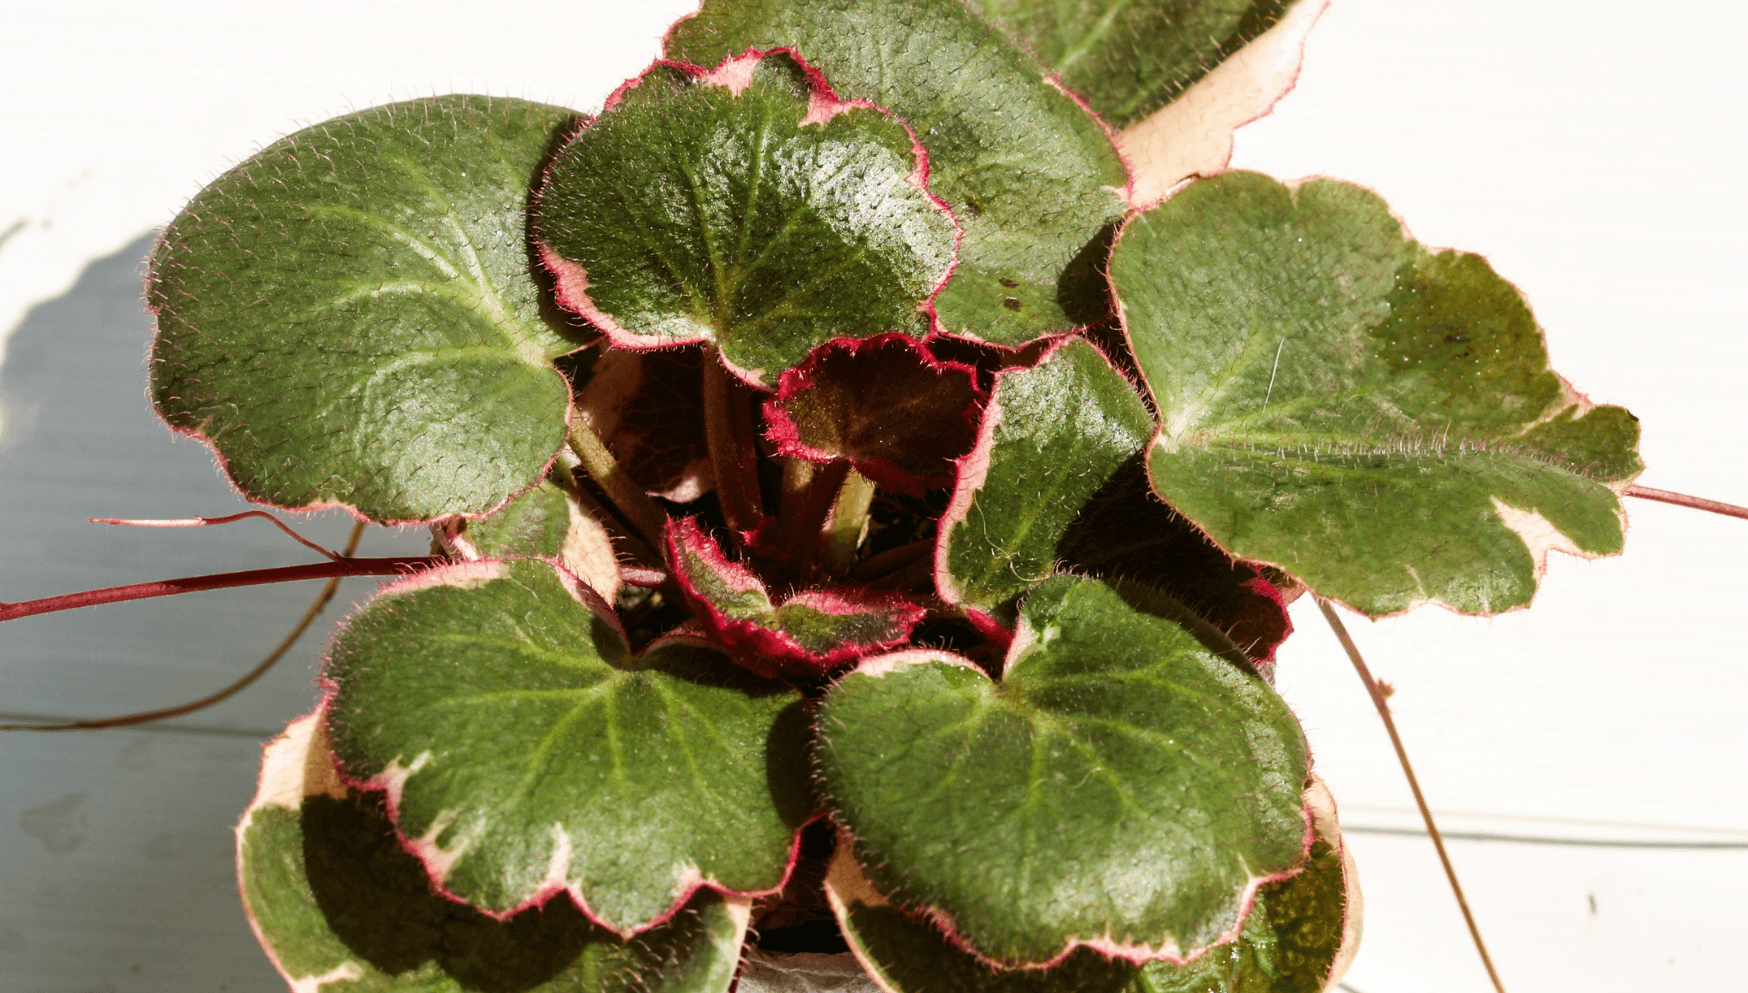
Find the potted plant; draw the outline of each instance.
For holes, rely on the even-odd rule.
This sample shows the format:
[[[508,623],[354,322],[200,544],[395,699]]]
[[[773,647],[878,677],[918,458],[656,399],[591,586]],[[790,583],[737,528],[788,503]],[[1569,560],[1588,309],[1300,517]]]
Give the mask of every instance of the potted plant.
[[[1539,332],[1517,292],[1477,257],[1418,246],[1374,194],[1333,180],[1291,186],[1241,173],[1178,184],[1143,141],[1211,65],[1276,27],[1283,12],[1256,5],[1139,80],[1079,22],[865,2],[827,11],[773,3],[711,3],[669,35],[667,60],[622,88],[597,120],[518,101],[438,98],[360,112],[288,137],[211,185],[173,224],[153,259],[154,399],[171,425],[211,442],[244,492],[276,507],[347,506],[373,521],[432,521],[440,547],[430,561],[331,566],[413,572],[350,622],[329,660],[330,699],[270,751],[262,792],[239,833],[245,890],[262,940],[293,982],[639,983],[679,990],[726,988],[754,914],[767,946],[839,940],[887,988],[1172,988],[1190,982],[1331,984],[1355,934],[1350,869],[1293,719],[1267,685],[1287,599],[1306,589],[1377,616],[1431,601],[1480,614],[1527,604],[1542,554],[1562,542],[1594,555],[1619,549],[1618,497],[1638,471],[1631,415],[1588,404],[1547,369]],[[1066,55],[1083,49],[1112,59],[1076,75]]]

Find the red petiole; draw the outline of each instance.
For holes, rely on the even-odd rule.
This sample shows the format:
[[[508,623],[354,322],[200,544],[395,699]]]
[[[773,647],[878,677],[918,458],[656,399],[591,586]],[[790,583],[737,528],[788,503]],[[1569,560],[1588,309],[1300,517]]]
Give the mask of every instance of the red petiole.
[[[234,572],[148,582],[68,594],[35,600],[0,605],[0,622],[76,608],[203,591],[287,582],[350,576],[411,574],[444,563],[444,559],[428,556],[344,559],[315,564]]]

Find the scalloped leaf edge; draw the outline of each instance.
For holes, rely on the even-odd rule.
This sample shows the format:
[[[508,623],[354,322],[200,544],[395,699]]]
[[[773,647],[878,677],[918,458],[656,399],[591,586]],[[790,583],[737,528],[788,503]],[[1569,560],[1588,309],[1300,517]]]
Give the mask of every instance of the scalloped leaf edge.
[[[307,714],[288,722],[283,731],[263,746],[256,793],[234,828],[239,891],[246,892],[245,861],[247,834],[258,812],[269,807],[298,811],[307,797],[322,795],[343,800],[349,793],[330,748],[326,728],[327,705],[325,699]],[[325,974],[293,977],[283,965],[247,900],[243,909],[251,929],[270,962],[295,993],[318,993],[329,983],[354,981],[364,976],[363,970],[354,962],[347,962]],[[726,909],[744,937],[750,928],[753,897],[722,892]]]
[[[207,448],[212,455],[221,480],[238,500],[259,507],[269,507],[289,514],[313,514],[333,510],[339,510],[362,522],[391,527],[441,525],[454,519],[484,520],[498,513],[518,498],[539,487],[564,455],[565,447],[562,442],[528,485],[509,493],[498,503],[483,511],[446,514],[431,518],[379,519],[366,515],[354,505],[341,501],[315,501],[299,505],[281,504],[259,498],[244,491],[234,480],[229,468],[229,460],[216,443],[196,427],[177,426],[167,420],[154,403],[150,405],[152,415],[171,434],[190,439]],[[565,385],[568,396],[565,423],[567,434],[573,417],[577,416],[575,405],[577,393],[566,378],[553,367],[547,366]],[[581,345],[568,355],[591,346]]]
[[[1340,829],[1335,802],[1323,779],[1312,773],[1303,796],[1318,837],[1335,845],[1342,861],[1344,904],[1342,935],[1335,958],[1320,989],[1335,990],[1357,954],[1362,934],[1363,902],[1353,856]],[[852,901],[871,906],[893,906],[874,886],[851,853],[852,838],[840,828],[838,846],[828,866],[823,888],[829,907],[841,922],[849,917]],[[866,974],[883,993],[911,993],[891,983],[867,949],[858,943],[851,928],[843,928],[846,942]],[[956,949],[967,950],[962,940],[951,930],[942,931]],[[1220,946],[1212,945],[1190,958],[1190,962]],[[1044,970],[1047,966],[1021,966],[1025,971]],[[940,920],[924,915],[924,919],[939,928]],[[920,916],[898,907],[898,911],[914,918]],[[990,964],[972,951],[972,957]]]
[[[884,648],[903,643],[926,614],[926,609],[895,594],[870,594],[864,599],[855,598],[853,588],[828,588],[805,590],[779,603],[772,602],[765,583],[747,567],[726,557],[712,537],[692,518],[670,519],[666,541],[672,575],[693,607],[713,647],[730,649],[744,666],[770,678],[786,672],[816,675]],[[681,564],[682,549],[699,557],[736,592],[755,593],[769,605],[773,616],[792,604],[837,617],[881,611],[895,611],[901,632],[892,639],[875,643],[845,643],[823,654],[808,651],[794,636],[780,629],[728,617],[701,591]]]
[[[838,833],[838,844],[827,870],[825,888],[835,915],[844,913],[834,890],[875,906],[892,905],[912,917],[930,921],[957,949],[994,970],[1045,969],[1061,964],[1078,948],[1087,947],[1108,958],[1142,964],[1159,960],[1184,965],[1215,947],[1236,940],[1263,886],[1294,877],[1305,869],[1315,837],[1312,811],[1307,800],[1301,811],[1306,831],[1294,869],[1280,873],[1249,877],[1240,895],[1240,911],[1232,927],[1207,945],[1185,951],[1169,936],[1158,945],[1119,943],[1107,935],[1085,938],[1072,935],[1056,953],[1043,961],[1016,963],[995,959],[980,951],[963,935],[951,913],[939,907],[908,907],[894,904],[875,890],[854,854],[856,835],[834,810],[826,811]],[[982,666],[970,659],[945,650],[907,649],[866,658],[839,679],[855,674],[879,678],[908,665],[937,662],[968,668],[997,683]],[[1003,656],[999,671],[1005,675],[1016,656],[1027,649],[1036,636],[1026,637],[1027,626],[1023,625]]]
[[[1042,340],[1048,342],[1031,364],[1003,367],[995,373],[995,380],[989,391],[972,450],[955,461],[955,476],[949,504],[938,519],[933,557],[933,573],[936,590],[944,602],[960,608],[972,624],[987,637],[1000,637],[994,632],[1007,630],[992,614],[965,605],[962,587],[952,578],[950,563],[950,537],[954,528],[965,520],[987,480],[997,430],[1005,413],[998,400],[999,386],[1004,377],[1029,371],[1047,363],[1060,351],[1077,341],[1086,344],[1118,375],[1128,382],[1138,398],[1151,397],[1091,339],[1070,333]]]
[[[795,827],[780,880],[771,888],[742,891],[723,886],[690,865],[680,876],[667,910],[648,921],[624,927],[615,926],[593,910],[579,885],[568,883],[569,840],[563,837],[556,843],[545,881],[523,900],[501,911],[479,906],[450,891],[444,880],[449,866],[460,854],[443,850],[435,842],[449,822],[440,818],[422,838],[409,838],[400,831],[400,800],[406,781],[430,759],[426,752],[405,766],[395,762],[363,781],[350,776],[335,763],[335,776],[342,785],[359,791],[384,793],[389,817],[401,847],[423,865],[435,891],[444,898],[470,907],[495,920],[505,920],[531,907],[538,907],[562,893],[568,895],[580,912],[593,924],[627,939],[666,923],[685,906],[700,889],[710,888],[727,900],[751,900],[780,893],[788,883],[800,859],[802,830],[815,816]],[[584,608],[609,625],[627,647],[627,654],[638,658],[670,645],[689,645],[720,651],[722,646],[683,629],[653,641],[640,652],[629,652],[630,641],[612,608],[596,592],[556,559],[521,560],[489,559],[444,566],[422,572],[381,589],[375,600],[441,586],[472,588],[504,577],[511,561],[539,561],[552,568],[565,589]],[[317,711],[326,714],[339,689],[325,675],[317,680],[324,692]]]
[[[883,115],[902,126],[911,140],[914,166],[906,181],[918,190],[947,218],[954,231],[952,258],[942,275],[916,309],[929,318],[928,338],[943,333],[934,303],[957,271],[965,229],[947,202],[929,189],[929,154],[910,124],[893,112],[868,100],[841,100],[818,69],[810,64],[793,47],[747,48],[741,55],[728,57],[712,70],[691,63],[659,58],[638,75],[625,81],[604,102],[603,116],[613,109],[652,72],[660,68],[675,69],[701,84],[722,86],[738,97],[751,82],[754,69],[760,60],[781,53],[799,66],[812,88],[807,112],[800,125],[820,124],[851,109],[868,109]],[[612,347],[633,350],[652,350],[712,341],[708,336],[656,340],[629,332],[610,315],[596,307],[588,295],[587,269],[551,250],[539,236],[537,223],[533,241],[541,264],[554,280],[554,297],[561,306],[587,320],[606,335]],[[738,378],[752,387],[770,390],[759,370],[741,369],[716,350],[724,366]],[[599,118],[590,118],[566,138],[567,143],[586,130]],[[534,202],[538,203],[550,176],[550,170],[538,182]]]
[[[776,448],[778,455],[823,464],[837,458],[847,458],[855,470],[881,486],[906,495],[919,496],[931,486],[951,483],[954,474],[945,471],[938,476],[920,476],[882,458],[849,456],[812,447],[801,439],[799,426],[788,414],[784,403],[810,387],[823,353],[830,349],[846,350],[852,357],[863,348],[878,348],[900,342],[915,354],[926,367],[940,375],[950,373],[966,375],[975,398],[961,413],[963,427],[975,430],[987,394],[977,386],[977,370],[966,363],[936,358],[927,347],[927,342],[937,337],[955,337],[945,332],[920,341],[898,332],[885,332],[863,338],[839,338],[816,348],[802,364],[785,371],[779,376],[776,394],[763,405],[767,438]]]
[[[1538,512],[1512,507],[1495,497],[1492,501],[1501,523],[1520,537],[1533,562],[1533,579],[1538,593],[1548,571],[1550,553],[1558,551],[1589,562],[1614,556],[1620,552],[1585,552]],[[1464,617],[1493,617],[1529,609],[1533,601],[1485,614],[1465,613],[1435,597],[1416,601],[1398,611],[1372,614],[1337,597],[1322,594],[1283,564],[1264,558],[1241,555],[1221,543],[1196,520],[1183,514],[1185,520],[1210,542],[1234,559],[1271,567],[1291,577],[1306,589],[1357,614],[1375,620],[1398,617],[1432,604]],[[1595,402],[1552,366],[1552,356],[1547,357],[1548,368],[1560,384],[1560,396],[1537,421],[1522,428],[1518,434],[1525,434],[1561,415],[1578,419],[1605,405]],[[1477,257],[1529,307],[1529,295],[1515,282],[1497,273],[1486,255],[1451,246],[1437,246],[1420,242],[1403,216],[1373,187],[1347,180],[1339,181],[1375,195],[1399,226],[1402,237],[1433,254],[1454,253]],[[1641,458],[1638,470],[1615,480],[1593,479],[1617,495],[1616,513],[1623,537],[1631,525],[1623,497],[1645,469]],[[1131,342],[1124,305],[1108,267],[1104,276],[1114,304],[1114,312],[1125,342]],[[1277,181],[1296,197],[1298,189],[1307,183],[1331,178],[1319,173]],[[1151,459],[1165,433],[1161,427],[1144,448],[1150,479],[1152,475]],[[1127,228],[1147,211],[1137,210],[1120,223],[1113,244],[1120,243]],[[1140,385],[1151,407],[1156,402],[1143,372]],[[1538,320],[1535,325],[1542,335],[1545,351],[1546,333]],[[1172,195],[1187,186],[1187,180],[1172,189]]]

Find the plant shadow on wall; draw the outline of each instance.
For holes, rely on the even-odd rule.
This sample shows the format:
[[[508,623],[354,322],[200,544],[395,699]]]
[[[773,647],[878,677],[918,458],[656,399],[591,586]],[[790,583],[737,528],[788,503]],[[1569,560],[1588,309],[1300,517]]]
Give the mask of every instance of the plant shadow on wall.
[[[366,110],[287,136],[212,183],[172,223],[151,257],[152,400],[171,428],[210,444],[244,495],[281,510],[344,506],[366,521],[430,525],[433,554],[234,573],[0,606],[0,618],[201,589],[348,575],[400,576],[337,634],[323,672],[326,699],[266,750],[260,790],[237,832],[245,902],[263,945],[295,988],[727,991],[747,965],[799,947],[843,951],[885,991],[1320,990],[1336,985],[1358,942],[1359,895],[1331,799],[1271,678],[1291,599],[1307,592],[1377,618],[1431,603],[1482,616],[1528,605],[1550,549],[1597,557],[1621,550],[1621,500],[1641,468],[1632,414],[1592,404],[1549,368],[1540,330],[1520,294],[1477,256],[1419,245],[1373,192],[1331,179],[1289,184],[1223,167],[1232,129],[1279,96],[1318,2],[1112,5],[1098,15],[1015,3],[711,0],[666,38],[666,58],[614,93],[598,118],[519,100],[445,96]]]

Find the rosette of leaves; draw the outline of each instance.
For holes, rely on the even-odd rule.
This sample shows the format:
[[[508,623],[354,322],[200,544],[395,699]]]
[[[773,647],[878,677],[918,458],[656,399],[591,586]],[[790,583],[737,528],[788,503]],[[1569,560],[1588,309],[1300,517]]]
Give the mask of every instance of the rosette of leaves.
[[[421,989],[500,988],[721,993],[741,947],[847,949],[887,991],[1317,990],[1335,983],[1357,937],[1358,889],[1301,731],[1269,680],[1292,596],[1306,590],[1378,617],[1430,601],[1475,614],[1526,605],[1549,549],[1608,555],[1622,542],[1618,494],[1638,470],[1632,415],[1590,403],[1553,373],[1523,297],[1476,256],[1419,246],[1370,191],[1327,179],[1291,186],[1245,173],[1196,180],[1156,207],[1136,211],[1109,124],[1143,127],[1221,81],[1231,54],[1289,24],[1294,5],[712,0],[668,36],[667,58],[614,94],[597,119],[519,101],[450,96],[365,111],[289,136],[215,181],[173,222],[152,261],[153,399],[172,426],[209,441],[240,489],[294,509],[341,504],[374,521],[430,523],[442,563],[383,590],[333,640],[323,710],[270,750],[263,792],[239,832],[246,897],[265,945],[297,988]]]

